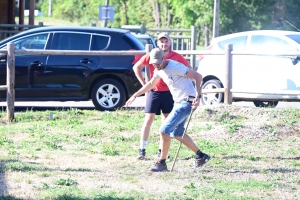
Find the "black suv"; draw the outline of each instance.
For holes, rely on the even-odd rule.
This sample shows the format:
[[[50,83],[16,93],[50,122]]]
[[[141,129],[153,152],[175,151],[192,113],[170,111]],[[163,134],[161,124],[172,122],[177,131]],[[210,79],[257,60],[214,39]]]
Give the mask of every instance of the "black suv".
[[[63,55],[16,55],[15,66],[15,101],[86,101],[92,99],[93,103],[98,110],[114,110],[124,105],[127,99],[141,87],[132,69],[134,63],[138,60],[141,55],[131,56],[88,56],[84,55],[74,56]],[[0,41],[0,49],[7,49],[7,42],[13,42],[17,50],[21,49],[56,50],[77,50],[92,51],[121,50],[125,51],[132,50],[144,50],[143,44],[127,30],[120,29],[89,27],[43,27],[25,31],[4,40]],[[6,54],[0,54],[0,85],[6,85]],[[0,91],[0,101],[6,101],[6,91]]]

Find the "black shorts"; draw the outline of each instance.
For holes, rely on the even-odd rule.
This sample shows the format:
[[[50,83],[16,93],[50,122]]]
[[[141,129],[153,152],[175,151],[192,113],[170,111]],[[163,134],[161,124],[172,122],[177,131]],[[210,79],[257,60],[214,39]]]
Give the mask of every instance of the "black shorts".
[[[165,114],[166,113],[170,113],[173,107],[174,102],[171,94],[170,91],[158,92],[157,92],[150,90],[148,93],[147,99],[146,100],[145,113],[155,113],[156,115],[160,115],[161,112]]]

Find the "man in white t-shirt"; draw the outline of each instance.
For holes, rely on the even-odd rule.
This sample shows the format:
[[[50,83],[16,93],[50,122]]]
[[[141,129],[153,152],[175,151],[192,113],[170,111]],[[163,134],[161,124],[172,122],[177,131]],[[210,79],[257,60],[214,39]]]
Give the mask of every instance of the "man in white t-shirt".
[[[150,62],[155,68],[154,74],[151,80],[147,83],[126,102],[126,106],[132,103],[138,95],[139,96],[154,88],[160,77],[168,85],[174,101],[174,105],[171,112],[163,122],[159,130],[160,130],[162,141],[162,147],[160,160],[156,162],[154,166],[149,170],[153,172],[158,172],[167,170],[166,159],[169,150],[172,137],[180,141],[191,150],[195,153],[195,168],[203,166],[210,158],[210,156],[200,151],[189,135],[185,134],[182,140],[182,136],[185,130],[184,126],[186,121],[192,110],[196,109],[199,105],[201,96],[200,92],[202,77],[199,73],[186,67],[182,64],[173,60],[164,59],[164,53],[160,48],[155,48],[150,53]],[[195,80],[196,91],[193,84],[192,79]]]

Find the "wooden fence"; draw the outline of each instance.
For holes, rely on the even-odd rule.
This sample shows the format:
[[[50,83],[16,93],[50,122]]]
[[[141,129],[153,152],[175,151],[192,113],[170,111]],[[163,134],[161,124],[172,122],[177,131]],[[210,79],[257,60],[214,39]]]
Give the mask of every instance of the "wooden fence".
[[[0,50],[0,53],[3,53],[7,54],[7,85],[0,86],[0,90],[7,90],[7,120],[10,121],[14,118],[14,109],[15,93],[14,89],[15,79],[15,54],[29,54],[52,55],[85,55],[112,56],[116,55],[120,56],[131,55],[143,55],[148,52],[152,50],[152,45],[146,45],[146,51],[87,51],[51,50],[14,50],[14,43],[8,43],[7,49]],[[242,89],[240,90],[232,89],[232,55],[256,55],[295,56],[300,56],[300,53],[278,53],[264,54],[252,52],[238,52],[232,51],[232,45],[226,45],[225,51],[218,51],[196,50],[180,50],[175,52],[180,54],[199,55],[225,55],[225,77],[224,88],[214,89],[203,89],[201,93],[224,93],[224,104],[232,104],[232,92],[237,93],[245,93],[268,94],[275,94],[296,95],[300,95],[300,91],[289,90],[281,91],[282,90],[274,91],[259,91],[259,89],[255,90],[256,91]],[[146,69],[146,80],[149,79],[149,71],[150,70]]]

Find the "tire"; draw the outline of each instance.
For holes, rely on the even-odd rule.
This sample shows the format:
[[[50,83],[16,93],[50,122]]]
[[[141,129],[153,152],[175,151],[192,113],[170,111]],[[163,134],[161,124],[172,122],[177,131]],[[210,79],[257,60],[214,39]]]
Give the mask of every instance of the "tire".
[[[208,93],[206,94],[202,94],[202,96],[201,101],[202,105],[211,105],[218,104],[224,102],[224,93]],[[210,89],[223,88],[222,84],[219,80],[213,79],[208,81],[203,84],[202,89]]]
[[[94,87],[92,91],[92,97],[91,95],[92,101],[93,103],[96,108],[97,109],[101,111],[112,111],[123,106],[124,106],[126,98],[124,87],[117,81],[112,79],[106,79],[99,81]]]
[[[278,101],[253,101],[254,105],[257,107],[276,107],[278,105]]]

